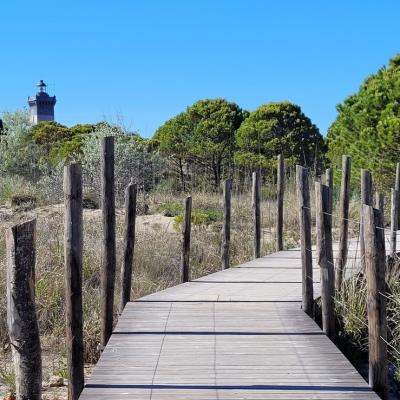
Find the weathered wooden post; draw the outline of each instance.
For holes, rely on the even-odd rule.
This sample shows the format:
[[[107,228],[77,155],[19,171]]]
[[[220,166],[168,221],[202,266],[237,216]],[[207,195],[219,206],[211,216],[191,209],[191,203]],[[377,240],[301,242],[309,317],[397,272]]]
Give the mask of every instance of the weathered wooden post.
[[[398,191],[400,197],[400,163],[397,163],[396,166],[396,174],[395,181],[395,185],[394,189]],[[400,225],[400,214],[399,212],[398,219],[398,228]],[[400,202],[400,198],[398,198],[398,202]]]
[[[391,246],[390,250],[392,255],[395,256],[396,254],[396,248],[397,234],[398,226],[399,200],[398,202],[399,196],[399,192],[396,190],[392,188],[391,191],[391,227],[390,246]],[[384,226],[383,223],[382,226]]]
[[[284,159],[282,154],[279,154],[277,160],[277,206],[276,229],[276,251],[283,251],[283,206],[284,194],[285,178],[285,174]]]
[[[311,240],[311,221],[310,198],[308,175],[308,169],[298,165],[296,167],[297,193],[299,209],[299,219],[300,227],[301,249],[302,271],[302,308],[308,315],[313,316],[314,312],[313,287],[313,280]]]
[[[223,206],[224,210],[223,221],[223,229],[222,233],[223,237],[222,248],[222,269],[226,269],[230,267],[230,242],[231,234],[230,230],[231,222],[231,198],[232,182],[229,178],[224,182],[223,191],[223,200],[224,204]]]
[[[342,284],[347,262],[348,250],[348,237],[349,215],[350,189],[351,167],[351,157],[343,154],[342,161],[342,172],[340,194],[340,212],[339,216],[340,220],[340,231],[339,244],[336,268],[336,278],[335,282],[336,290],[340,290]]]
[[[368,205],[364,205],[363,210],[365,253],[365,261],[367,284],[367,300],[369,343],[369,384],[382,399],[386,399],[388,390],[387,345],[387,330],[386,303],[385,262],[386,258],[385,249],[385,240],[381,212]]]
[[[84,358],[83,335],[82,287],[82,253],[83,245],[82,222],[82,173],[80,164],[72,164],[64,167],[64,204],[65,208],[64,219],[64,255],[66,290],[66,326],[67,354],[69,377],[68,391],[69,399],[74,400],[78,399],[84,387]]]
[[[261,172],[257,171],[252,173],[252,202],[253,212],[254,234],[254,258],[259,258],[261,253],[261,215],[260,208],[261,188],[261,184],[260,173]]]
[[[7,322],[15,371],[16,399],[40,400],[42,388],[42,372],[41,351],[39,331],[36,315],[34,286],[35,288],[35,231],[36,221],[32,220],[9,228],[6,235],[7,257]]]
[[[185,205],[185,210],[183,223],[182,236],[182,245],[181,268],[181,283],[184,283],[190,281],[190,254],[191,232],[191,223],[192,201],[192,197],[188,196],[185,200],[184,207]]]
[[[361,266],[363,272],[365,269],[365,246],[363,230],[364,229],[363,216],[363,206],[364,204],[372,206],[373,204],[372,178],[372,176],[368,170],[362,169],[361,172],[361,198],[360,221],[360,244]]]
[[[335,283],[334,265],[332,243],[332,226],[331,203],[331,195],[329,186],[321,184],[320,182],[315,182],[316,211],[317,243],[317,259],[320,267],[321,281],[322,320],[323,330],[330,339],[334,340],[336,335],[335,326],[334,299]]]
[[[327,168],[325,174],[325,185],[329,187],[330,191],[329,192],[330,202],[329,207],[330,211],[328,212],[332,213],[333,205],[333,192],[334,188],[333,169],[331,168]]]
[[[136,207],[137,199],[137,185],[131,182],[125,189],[125,227],[124,234],[123,257],[123,261],[121,271],[121,297],[119,311],[122,312],[126,304],[130,299],[132,276],[133,263],[135,240]]]
[[[101,294],[102,295],[101,314],[101,348],[105,347],[112,333],[113,325],[114,292],[115,284],[116,252],[115,221],[115,204],[114,181],[114,137],[104,137],[102,141],[101,173],[102,175],[102,194],[101,198],[102,202],[103,233],[102,254]]]
[[[375,208],[381,211],[382,215],[383,219],[384,217],[384,194],[381,192],[377,192],[376,190],[375,195]]]

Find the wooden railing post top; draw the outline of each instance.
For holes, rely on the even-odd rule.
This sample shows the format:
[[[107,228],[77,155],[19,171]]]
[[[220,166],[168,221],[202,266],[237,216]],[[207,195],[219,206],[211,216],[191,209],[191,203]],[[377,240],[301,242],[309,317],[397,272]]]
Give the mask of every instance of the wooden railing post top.
[[[71,163],[64,165],[64,172],[66,169],[75,170],[81,170],[81,163],[77,162],[71,162]]]
[[[366,204],[364,204],[363,203],[362,208],[363,213],[371,213],[372,216],[373,212],[374,207],[370,205]]]
[[[131,181],[128,185],[127,185],[125,190],[128,191],[133,191],[131,190],[137,191],[137,186],[139,186],[135,183]]]
[[[114,136],[106,136],[101,138],[101,149],[103,154],[103,158],[106,157],[114,157]]]
[[[317,181],[314,182],[316,191],[317,189],[323,191],[330,191],[331,189],[332,188],[328,185],[320,181],[315,180]]]
[[[128,185],[126,186],[129,187],[136,187],[138,186],[134,179],[132,177]]]
[[[224,182],[224,186],[226,187],[227,185],[230,186],[232,185],[232,180],[231,178],[227,178]]]
[[[17,246],[17,241],[33,240],[35,243],[36,233],[36,218],[32,218],[27,220],[13,225],[8,228],[6,232],[6,238],[7,244],[12,253],[15,249],[16,244]],[[35,247],[30,246],[31,254],[35,255]],[[17,255],[14,253],[13,257]],[[11,256],[10,254],[7,255]]]
[[[8,228],[8,231],[13,233],[14,234],[22,232],[26,230],[26,231],[30,231],[36,227],[36,218],[31,218],[24,221],[20,222],[13,225]]]
[[[396,190],[400,190],[400,162],[396,164],[396,168],[395,183],[395,188]]]
[[[370,171],[366,169],[361,169],[361,181],[362,185],[365,184],[373,186],[372,185],[372,176]]]
[[[65,195],[73,196],[73,198],[82,196],[82,187],[81,183],[82,179],[82,168],[80,163],[72,163],[64,166],[64,171],[63,190]]]
[[[296,165],[296,174],[297,178],[305,176],[309,174],[309,168],[305,166],[300,165]]]
[[[109,136],[105,136],[101,138],[103,139],[101,139],[103,143],[111,144],[112,143],[113,145],[115,136],[111,135]]]

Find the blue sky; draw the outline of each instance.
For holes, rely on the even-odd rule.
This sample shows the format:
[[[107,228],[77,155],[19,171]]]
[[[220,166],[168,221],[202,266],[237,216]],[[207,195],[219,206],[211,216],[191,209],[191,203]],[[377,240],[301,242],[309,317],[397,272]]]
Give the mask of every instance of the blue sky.
[[[43,78],[49,85],[49,92],[57,95],[56,120],[67,125],[96,122],[105,118],[116,123],[123,119],[127,127],[149,138],[159,125],[199,99],[223,97],[250,111],[269,101],[289,100],[299,105],[324,134],[336,115],[335,106],[348,95],[356,91],[366,76],[374,72],[400,50],[400,0],[394,0],[302,0],[152,0],[80,0],[35,1],[3,0],[1,7],[0,38],[0,112],[25,108],[27,96],[35,93],[35,82]]]

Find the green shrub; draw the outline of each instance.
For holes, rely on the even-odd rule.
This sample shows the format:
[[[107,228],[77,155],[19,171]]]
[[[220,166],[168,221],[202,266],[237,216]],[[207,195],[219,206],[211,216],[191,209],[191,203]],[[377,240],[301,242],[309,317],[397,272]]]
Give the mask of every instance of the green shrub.
[[[222,211],[212,210],[193,210],[191,217],[192,224],[197,226],[204,225],[209,225],[218,221],[222,220],[223,215]],[[183,215],[181,214],[175,216],[174,221],[174,228],[179,229],[182,224],[183,220]]]
[[[167,204],[163,204],[156,208],[157,212],[161,213],[165,216],[170,217],[175,217],[182,214],[183,210],[183,208],[182,204],[178,203],[165,203]]]

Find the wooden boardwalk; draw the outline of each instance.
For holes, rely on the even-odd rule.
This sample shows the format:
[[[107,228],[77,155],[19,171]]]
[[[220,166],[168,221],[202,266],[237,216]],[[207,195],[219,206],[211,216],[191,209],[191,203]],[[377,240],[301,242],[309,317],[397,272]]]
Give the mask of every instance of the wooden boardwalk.
[[[142,298],[127,304],[111,338],[81,396],[81,400],[138,399],[182,400],[187,399],[211,400],[252,399],[347,399],[372,400],[378,397],[345,357],[321,331],[317,324],[301,310],[301,263],[299,250],[290,250],[273,254]],[[319,269],[315,262],[313,274],[315,297],[319,295]],[[350,243],[349,262],[355,257],[356,241]]]

